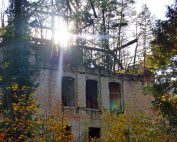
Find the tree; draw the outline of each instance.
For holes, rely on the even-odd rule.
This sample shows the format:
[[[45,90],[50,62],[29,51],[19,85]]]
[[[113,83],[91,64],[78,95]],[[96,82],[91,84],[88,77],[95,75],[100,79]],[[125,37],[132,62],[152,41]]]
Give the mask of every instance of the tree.
[[[46,98],[46,96],[41,96],[37,99],[40,100],[39,109],[39,111],[35,113],[38,119],[37,135],[36,136],[34,139],[34,141],[47,142],[45,141],[60,142],[68,142],[73,140],[73,136],[71,133],[71,128],[68,122],[67,118],[67,114],[65,114],[61,105],[61,101],[56,97],[50,97]],[[52,104],[51,102],[52,100]]]
[[[154,31],[154,34],[155,38],[152,42],[152,53],[153,54],[148,57],[148,65],[151,70],[154,74],[155,81],[152,86],[152,88],[155,99],[153,103],[156,108],[160,110],[160,114],[166,119],[169,121],[170,129],[171,131],[176,130],[177,126],[177,77],[176,79],[177,71],[177,57],[176,59],[177,51],[177,28],[176,30],[177,24],[177,1],[175,0],[175,2],[173,5],[168,7],[168,10],[166,15],[167,19],[168,20],[160,21],[162,20],[157,21],[156,27]]]
[[[117,114],[107,112],[103,114],[105,115],[104,116],[103,120],[104,124],[104,132],[107,132],[101,137],[101,141],[104,142],[115,142],[119,141],[124,142],[130,142],[130,141],[134,142],[138,141],[149,142],[166,142],[167,140],[166,138],[168,137],[168,141],[169,140],[175,140],[175,138],[170,136],[161,129],[162,127],[162,125],[153,120],[150,116],[144,113],[136,112],[126,114],[119,114],[117,117]]]
[[[153,25],[152,26],[153,22],[153,17],[152,17],[150,12],[147,6],[143,4],[141,12],[138,15],[136,19],[136,27],[137,31],[136,35],[138,39],[138,40],[135,50],[134,61],[133,65],[134,63],[134,67],[135,69],[136,61],[137,56],[142,56],[138,58],[140,59],[138,60],[144,60],[143,65],[144,63],[144,70],[146,66],[146,58],[148,53],[147,52],[149,51],[150,47],[150,42],[152,41],[153,37],[152,33]]]
[[[29,140],[34,137],[35,133],[35,126],[34,115],[33,115],[36,110],[35,101],[33,97],[36,86],[35,82],[35,78],[37,74],[36,66],[30,62],[31,51],[29,39],[28,20],[30,16],[29,11],[29,2],[26,0],[11,0],[9,4],[8,23],[6,28],[6,32],[3,36],[2,46],[3,50],[3,64],[1,69],[2,73],[2,85],[3,101],[1,110],[3,119],[0,130],[3,132],[3,141],[24,141]]]

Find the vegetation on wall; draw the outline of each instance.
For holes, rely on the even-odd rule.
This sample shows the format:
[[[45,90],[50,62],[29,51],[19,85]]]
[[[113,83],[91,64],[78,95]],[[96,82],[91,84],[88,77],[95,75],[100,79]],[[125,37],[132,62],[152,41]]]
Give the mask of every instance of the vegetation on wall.
[[[43,115],[40,111],[41,104],[38,110],[35,98],[35,91],[38,86],[37,81],[40,69],[40,58],[37,54],[41,54],[39,48],[45,46],[50,46],[54,47],[52,39],[48,44],[45,43],[43,31],[45,28],[50,29],[54,27],[45,27],[45,19],[49,19],[44,16],[47,12],[45,8],[50,9],[48,15],[55,20],[54,14],[63,14],[63,19],[67,22],[67,26],[73,25],[71,32],[79,37],[75,40],[71,42],[73,48],[64,55],[64,63],[76,66],[82,64],[88,67],[98,67],[114,72],[123,72],[137,73],[136,66],[143,60],[144,70],[146,66],[153,72],[155,81],[150,88],[155,98],[153,104],[159,111],[163,119],[154,122],[147,116],[141,113],[115,115],[111,113],[105,113],[103,121],[105,124],[103,129],[109,133],[106,137],[101,137],[100,140],[93,139],[93,141],[111,142],[122,141],[135,141],[152,142],[175,141],[177,129],[177,49],[177,0],[170,8],[168,6],[167,19],[163,21],[158,21],[154,30],[154,39],[152,42],[151,54],[147,54],[147,49],[149,52],[149,41],[152,37],[151,34],[152,26],[150,21],[151,17],[148,9],[145,5],[137,18],[133,9],[134,0],[120,0],[122,1],[112,0],[108,1],[104,0],[84,0],[84,4],[82,0],[66,0],[56,1],[52,8],[45,0],[40,0],[36,2],[31,2],[28,0],[9,0],[9,6],[7,10],[8,24],[5,26],[3,21],[3,26],[0,30],[1,41],[0,45],[3,55],[3,61],[0,67],[0,79],[2,102],[0,106],[0,141],[5,142],[12,141],[16,142],[39,141],[52,141],[56,142],[69,141],[73,140],[73,136],[66,128],[68,125],[62,111],[59,111],[58,105],[49,109],[44,109]],[[59,52],[58,48],[54,49],[50,48],[51,55],[48,54],[48,58],[43,57],[44,60],[50,60],[54,59],[54,63],[58,64]],[[130,23],[136,19],[136,31],[131,41],[126,30],[132,26]],[[136,42],[135,53],[131,58],[127,47],[134,44]],[[34,44],[37,37],[31,37],[34,29],[40,32],[40,40],[37,38],[37,44]],[[92,39],[81,38],[78,36],[86,34],[92,35]],[[31,60],[32,56],[35,56],[35,61]],[[138,51],[140,45],[143,50]],[[47,4],[42,7],[42,3]]]
[[[111,113],[105,113],[104,116],[104,125],[105,123],[103,130],[108,133],[102,136],[101,141],[106,142],[111,142],[109,141],[118,142],[116,141],[128,142],[132,141],[133,142],[139,141],[148,142],[165,142],[169,140],[173,140],[176,138],[172,136],[168,136],[168,134],[163,131],[161,123],[159,126],[158,122],[153,120],[150,116],[145,113],[139,112],[132,112],[134,113],[122,114],[118,115]]]

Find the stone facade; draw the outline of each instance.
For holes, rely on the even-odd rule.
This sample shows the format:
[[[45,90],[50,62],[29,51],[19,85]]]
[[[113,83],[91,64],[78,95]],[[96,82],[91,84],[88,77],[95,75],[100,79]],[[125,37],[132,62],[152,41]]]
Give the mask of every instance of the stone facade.
[[[59,70],[55,70],[43,69],[41,72],[39,80],[40,84],[37,97],[40,104],[44,101],[44,102],[49,104],[49,110],[54,104],[58,103],[59,105],[57,108],[61,110],[65,114],[67,114],[67,118],[71,126],[71,131],[75,134],[76,138],[82,136],[85,130],[91,127],[98,128],[102,129],[102,116],[103,110],[110,110],[110,92],[109,83],[112,82],[120,84],[120,109],[116,112],[122,112],[127,111],[125,112],[139,111],[143,112],[152,113],[151,106],[152,97],[148,95],[149,96],[144,96],[143,91],[143,85],[144,83],[141,76],[126,75],[122,75],[110,73],[108,73],[103,70],[99,70],[90,68],[81,67],[79,68],[64,68],[63,71]],[[71,77],[75,80],[74,83],[74,106],[62,106],[62,77]],[[86,105],[87,98],[86,95],[86,80],[95,80],[97,83],[97,98],[98,108],[88,108]],[[50,97],[50,102],[45,102]]]

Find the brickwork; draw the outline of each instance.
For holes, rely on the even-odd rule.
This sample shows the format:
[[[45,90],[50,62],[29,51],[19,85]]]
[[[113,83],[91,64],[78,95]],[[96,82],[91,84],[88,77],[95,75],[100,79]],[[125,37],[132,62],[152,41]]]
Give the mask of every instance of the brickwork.
[[[123,85],[124,91],[123,89],[124,93],[124,103],[125,111],[131,111],[129,112],[136,111],[144,112],[148,113],[152,113],[152,111],[151,106],[152,108],[151,102],[153,99],[151,95],[144,95],[143,92],[143,86],[144,88],[142,81],[138,80],[125,80]]]
[[[119,77],[117,74],[111,75],[102,71],[90,69],[78,68],[80,69],[66,69],[62,72],[55,70],[42,69],[40,76],[40,86],[38,90],[38,94],[37,96],[39,103],[40,103],[50,97],[49,108],[50,110],[52,106],[57,103],[61,105],[58,107],[63,113],[67,114],[67,118],[71,126],[72,132],[75,134],[76,138],[82,135],[88,127],[97,127],[102,128],[102,110],[109,110],[110,108],[109,84],[109,82],[115,82],[121,84],[121,96],[122,96],[121,100],[122,110],[127,112],[134,111],[138,111],[151,112],[151,100],[152,100],[151,96],[144,96],[142,88],[143,88],[143,84],[141,80],[137,78],[133,80],[126,77]],[[75,78],[75,107],[63,106],[61,104],[62,95],[61,92],[61,80],[62,76],[69,76]],[[88,79],[96,80],[98,83],[98,109],[86,108],[86,80]]]

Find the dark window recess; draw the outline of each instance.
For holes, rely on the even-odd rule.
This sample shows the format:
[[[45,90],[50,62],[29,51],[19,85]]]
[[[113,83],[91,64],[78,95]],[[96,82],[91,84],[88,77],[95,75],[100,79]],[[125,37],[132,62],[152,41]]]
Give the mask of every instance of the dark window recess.
[[[99,139],[100,137],[100,130],[101,132],[100,128],[90,127],[89,130],[89,139],[94,138]]]
[[[65,106],[73,106],[75,105],[74,101],[75,103],[75,94],[74,96],[75,92],[75,79],[71,77],[62,77],[62,105]]]
[[[97,81],[93,80],[87,80],[86,83],[86,107],[89,108],[98,108],[97,95]]]
[[[71,126],[67,125],[65,128],[65,132],[64,135],[67,136],[71,135],[72,134],[71,131]]]
[[[67,132],[71,132],[71,126],[67,125],[65,128],[65,129]]]
[[[57,67],[59,63],[59,51],[55,50],[57,49],[55,47],[54,49],[51,60],[51,66],[53,67]]]
[[[109,82],[109,86],[110,100],[110,107],[111,111],[116,111],[120,110],[121,102],[120,104],[121,100],[121,85],[119,83],[111,82],[110,84]]]

